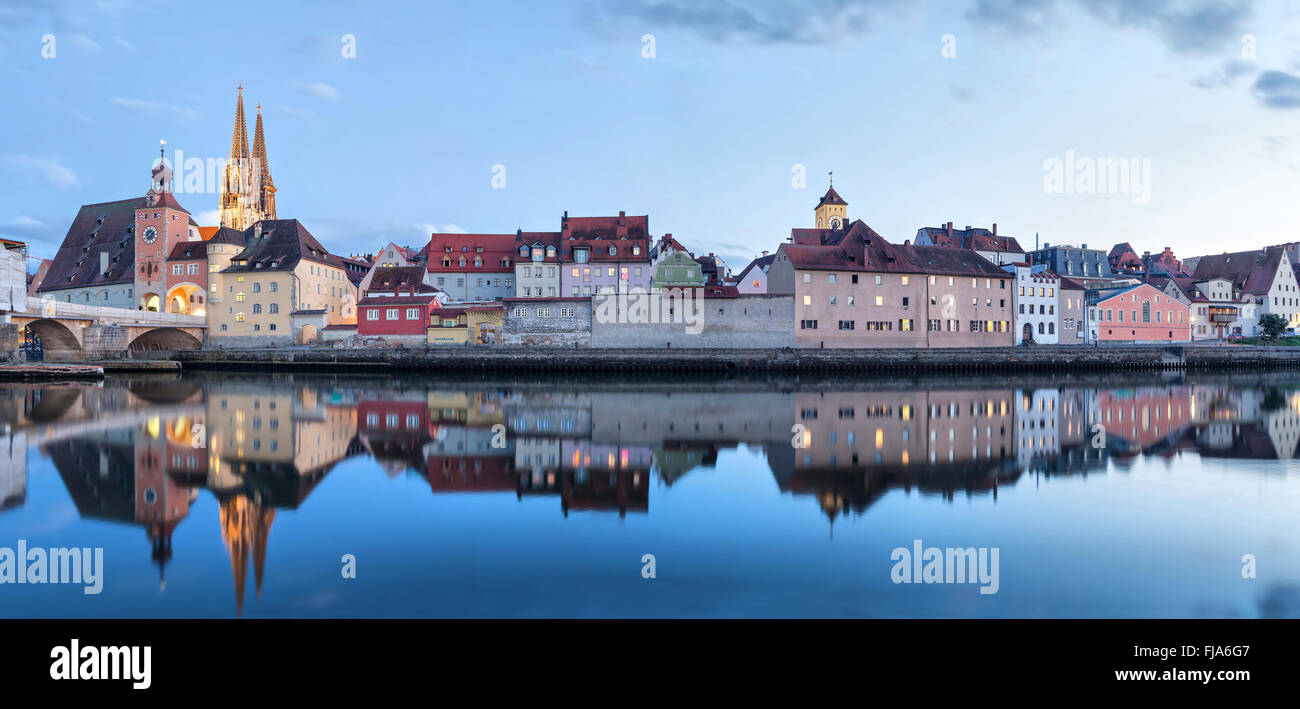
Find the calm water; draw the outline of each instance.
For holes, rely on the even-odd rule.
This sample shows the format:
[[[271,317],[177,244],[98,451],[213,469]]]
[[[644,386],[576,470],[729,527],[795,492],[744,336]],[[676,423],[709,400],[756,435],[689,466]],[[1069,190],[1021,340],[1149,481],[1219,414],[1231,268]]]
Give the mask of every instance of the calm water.
[[[754,381],[448,381],[313,377],[194,376],[111,379],[101,384],[0,385],[0,425],[8,448],[0,460],[0,547],[103,547],[103,593],[87,596],[80,585],[0,584],[0,615],[12,617],[1219,617],[1300,616],[1300,451],[1300,375],[1232,378]],[[919,539],[924,546],[997,549],[998,592],[984,595],[972,584],[895,584],[891,554]],[[1243,555],[1253,555],[1255,578],[1243,578]],[[355,559],[355,578],[344,578],[345,554]],[[643,578],[646,554],[654,557],[654,578]]]

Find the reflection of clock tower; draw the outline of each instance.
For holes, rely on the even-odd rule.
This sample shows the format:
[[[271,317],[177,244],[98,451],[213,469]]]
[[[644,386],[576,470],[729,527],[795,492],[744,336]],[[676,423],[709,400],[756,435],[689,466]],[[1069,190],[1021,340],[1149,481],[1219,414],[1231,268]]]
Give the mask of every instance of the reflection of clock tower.
[[[832,176],[828,190],[815,209],[815,227],[819,229],[838,229],[846,224],[847,220],[846,212],[847,202],[843,200],[833,188],[833,178]]]
[[[135,272],[133,296],[137,309],[163,312],[165,302],[166,258],[174,244],[188,239],[190,215],[172,196],[172,171],[161,157],[159,162],[152,170],[152,184],[143,204],[136,209],[135,234]],[[165,152],[165,141],[161,141],[160,156]]]

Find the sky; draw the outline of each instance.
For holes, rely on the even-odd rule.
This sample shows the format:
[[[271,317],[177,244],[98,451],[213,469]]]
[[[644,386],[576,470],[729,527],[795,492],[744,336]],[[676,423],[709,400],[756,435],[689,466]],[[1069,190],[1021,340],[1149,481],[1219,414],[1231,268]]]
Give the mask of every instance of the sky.
[[[0,236],[29,241],[33,257],[52,257],[80,205],[143,196],[162,139],[168,155],[217,162],[229,152],[237,85],[243,85],[250,126],[261,103],[280,218],[297,218],[330,250],[344,255],[377,251],[390,241],[419,247],[435,232],[558,231],[561,215],[649,214],[651,234],[671,233],[695,253],[720,253],[734,270],[785,240],[792,227],[809,227],[830,172],[850,214],[899,244],[927,225],[997,226],[1022,243],[1131,244],[1140,253],[1170,246],[1181,257],[1300,241],[1300,2],[1236,0],[623,0],[392,3],[343,0],[200,3],[160,0],[0,0],[0,187]],[[178,165],[177,198],[203,225],[215,224],[219,187],[206,174]],[[1088,174],[1118,178],[1121,164],[1130,179],[1105,185]]]

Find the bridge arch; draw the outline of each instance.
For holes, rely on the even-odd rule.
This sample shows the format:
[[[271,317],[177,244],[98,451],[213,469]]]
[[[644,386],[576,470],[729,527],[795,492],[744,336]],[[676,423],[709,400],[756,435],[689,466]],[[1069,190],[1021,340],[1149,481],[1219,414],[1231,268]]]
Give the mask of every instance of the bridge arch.
[[[57,320],[43,318],[31,321],[28,325],[32,331],[40,340],[45,358],[49,360],[54,360],[75,358],[81,355],[83,347],[76,334],[65,325]]]
[[[127,350],[132,351],[173,350],[196,350],[200,348],[202,343],[192,335],[178,328],[164,327],[146,331],[135,338],[129,343]]]

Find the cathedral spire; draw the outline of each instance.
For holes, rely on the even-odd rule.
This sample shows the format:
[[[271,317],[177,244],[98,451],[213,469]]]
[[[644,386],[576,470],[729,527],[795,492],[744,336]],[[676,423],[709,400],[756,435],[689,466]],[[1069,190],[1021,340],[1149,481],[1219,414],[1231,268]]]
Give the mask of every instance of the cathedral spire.
[[[257,169],[261,172],[262,180],[265,184],[273,184],[271,177],[271,172],[267,158],[263,129],[262,112],[262,106],[259,104],[257,108],[253,149],[253,157],[256,161]]]
[[[241,83],[238,87],[237,105],[230,156],[230,160],[245,159],[249,157],[249,151]]]

